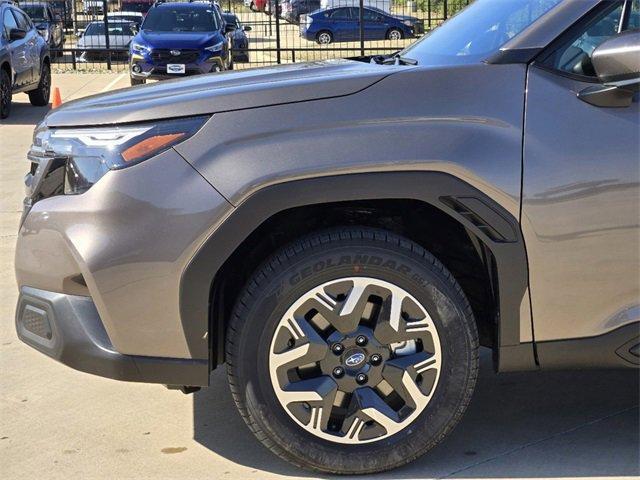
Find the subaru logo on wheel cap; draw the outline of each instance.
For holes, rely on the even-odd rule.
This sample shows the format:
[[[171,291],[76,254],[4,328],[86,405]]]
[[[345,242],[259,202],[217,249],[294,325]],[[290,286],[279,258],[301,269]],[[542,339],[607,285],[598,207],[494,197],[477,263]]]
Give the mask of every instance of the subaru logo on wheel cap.
[[[181,55],[181,51],[179,50],[170,50],[170,54],[173,56],[177,56]]]
[[[362,353],[358,352],[351,355],[347,358],[346,357],[345,364],[348,366],[353,367],[358,365],[364,361],[365,357],[366,356]]]

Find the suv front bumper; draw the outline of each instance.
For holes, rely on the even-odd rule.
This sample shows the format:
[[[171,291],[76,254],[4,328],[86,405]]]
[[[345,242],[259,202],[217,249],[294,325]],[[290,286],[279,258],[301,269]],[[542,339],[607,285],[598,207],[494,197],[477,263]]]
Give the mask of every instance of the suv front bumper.
[[[27,287],[22,287],[16,311],[16,330],[20,340],[50,357],[68,366],[81,371],[118,380],[176,385],[203,386],[208,385],[208,360],[177,359],[127,355],[119,354],[113,347],[105,330],[95,305],[90,297],[63,294]]]
[[[16,276],[21,295],[17,315],[18,332],[26,343],[74,368],[122,379],[197,386],[192,373],[184,373],[185,380],[176,381],[173,371],[197,369],[200,380],[208,379],[209,367],[208,316],[187,322],[180,315],[180,284],[183,271],[199,247],[230,210],[232,206],[173,149],[136,165],[109,172],[82,195],[63,195],[58,188],[49,188],[53,195],[25,205],[25,214],[18,236],[15,261]],[[169,365],[166,378],[160,367],[157,375],[146,378],[141,365]],[[42,163],[31,181],[41,186],[40,177],[56,178],[56,172],[39,171],[46,168]],[[35,338],[23,324],[33,320],[41,338]],[[49,326],[35,318],[48,311]]]

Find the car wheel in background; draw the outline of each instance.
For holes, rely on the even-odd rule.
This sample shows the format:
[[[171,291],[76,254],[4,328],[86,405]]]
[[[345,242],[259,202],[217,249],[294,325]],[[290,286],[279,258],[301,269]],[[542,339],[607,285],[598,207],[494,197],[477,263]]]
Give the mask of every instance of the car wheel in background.
[[[7,118],[10,114],[12,98],[12,89],[11,80],[9,75],[7,71],[3,68],[0,72],[0,118]]]
[[[50,66],[47,62],[43,64],[39,83],[37,88],[28,92],[30,103],[35,106],[46,106],[49,102],[51,82],[51,71]]]
[[[333,39],[331,32],[327,31],[322,31],[317,34],[316,39],[318,44],[328,44],[332,43]]]
[[[301,239],[278,252],[260,267],[248,282],[234,308],[227,332],[226,349],[228,372],[232,393],[241,415],[258,439],[276,454],[298,466],[331,473],[360,474],[384,471],[410,462],[438,444],[458,422],[470,401],[478,371],[478,337],[471,307],[456,280],[438,260],[415,243],[386,231],[363,228],[344,228],[320,232]]]
[[[401,30],[395,28],[391,28],[387,33],[387,39],[390,40],[400,40],[403,38],[403,34]]]

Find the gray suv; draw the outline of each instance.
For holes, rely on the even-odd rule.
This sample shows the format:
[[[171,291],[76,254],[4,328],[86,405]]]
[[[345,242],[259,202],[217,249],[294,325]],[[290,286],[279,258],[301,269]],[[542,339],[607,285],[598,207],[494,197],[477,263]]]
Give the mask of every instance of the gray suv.
[[[585,367],[638,367],[640,360],[640,205],[639,138],[640,32],[628,28],[639,13],[639,0],[480,0],[402,52],[389,57],[309,63],[199,77],[132,88],[75,101],[49,113],[35,131],[15,263],[20,294],[16,314],[17,333],[25,343],[75,369],[121,380],[162,383],[189,392],[208,385],[211,370],[226,362],[232,394],[247,425],[270,450],[298,466],[329,472],[368,473],[397,467],[427,452],[452,430],[470,403],[478,372],[478,346],[491,348],[496,372]]]

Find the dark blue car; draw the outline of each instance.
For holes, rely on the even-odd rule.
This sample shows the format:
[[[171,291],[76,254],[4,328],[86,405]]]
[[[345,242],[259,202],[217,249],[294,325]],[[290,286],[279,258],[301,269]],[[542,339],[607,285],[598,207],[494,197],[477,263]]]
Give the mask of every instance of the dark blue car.
[[[321,44],[359,40],[359,7],[340,7],[330,9],[318,10],[307,15],[304,21],[300,22],[300,36],[308,40],[317,42]],[[415,37],[416,27],[419,22],[417,18],[409,17],[396,17],[376,8],[364,8],[363,16],[364,24],[364,40],[398,40]]]
[[[148,79],[163,79],[222,71],[232,67],[229,51],[229,40],[227,36],[227,26],[219,6],[212,2],[156,2],[148,12],[140,30],[130,43],[130,76],[132,85],[144,83]]]

